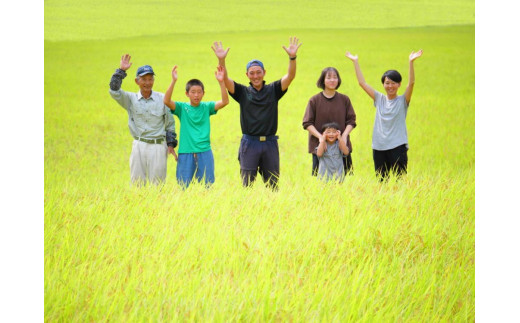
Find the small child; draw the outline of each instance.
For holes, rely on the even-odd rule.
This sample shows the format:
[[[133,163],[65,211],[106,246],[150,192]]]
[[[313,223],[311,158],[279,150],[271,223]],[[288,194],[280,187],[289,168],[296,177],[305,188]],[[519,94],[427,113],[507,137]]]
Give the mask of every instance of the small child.
[[[326,123],[322,126],[322,135],[319,141],[319,145],[316,149],[316,154],[319,158],[318,177],[321,179],[326,181],[335,180],[342,182],[345,176],[343,161],[343,156],[347,156],[349,153],[349,149],[341,136],[340,126],[334,122]]]
[[[195,176],[199,183],[204,178],[205,184],[208,188],[215,181],[214,174],[214,160],[210,143],[210,116],[216,114],[218,110],[226,106],[229,102],[227,91],[224,82],[224,67],[218,66],[215,76],[220,85],[221,95],[221,100],[216,102],[212,101],[202,101],[204,94],[204,85],[199,79],[193,79],[187,82],[186,87],[186,95],[190,101],[189,103],[184,102],[172,101],[171,98],[175,84],[178,78],[176,70],[178,66],[174,66],[172,70],[172,81],[164,96],[164,104],[171,108],[171,113],[177,116],[181,124],[178,162],[177,167],[176,176],[178,183],[186,189]]]

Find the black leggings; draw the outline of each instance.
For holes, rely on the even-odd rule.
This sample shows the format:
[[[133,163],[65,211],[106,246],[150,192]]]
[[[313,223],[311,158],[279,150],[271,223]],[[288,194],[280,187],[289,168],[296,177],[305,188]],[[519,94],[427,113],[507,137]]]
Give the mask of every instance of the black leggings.
[[[379,151],[381,150],[373,150],[373,157],[376,174],[380,179],[382,181],[388,178],[390,172],[394,172],[398,178],[403,174],[407,174],[407,161],[408,163],[407,151],[408,149],[406,144],[397,147],[389,150]]]

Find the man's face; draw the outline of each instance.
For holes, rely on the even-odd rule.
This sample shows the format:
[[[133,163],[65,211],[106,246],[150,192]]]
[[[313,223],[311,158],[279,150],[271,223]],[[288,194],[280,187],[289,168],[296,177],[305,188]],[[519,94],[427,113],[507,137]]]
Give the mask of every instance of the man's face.
[[[203,91],[201,86],[197,85],[193,85],[193,87],[192,85],[187,93],[186,91],[186,95],[190,100],[190,104],[193,106],[198,106],[200,103],[204,95],[204,91]]]
[[[258,88],[262,86],[263,85],[263,81],[265,74],[265,70],[264,70],[259,66],[251,66],[248,70],[246,74],[250,81],[253,87]]]
[[[138,85],[140,89],[142,94],[145,93],[150,93],[152,90],[154,82],[154,75],[150,74],[147,74],[136,78],[136,84]]]

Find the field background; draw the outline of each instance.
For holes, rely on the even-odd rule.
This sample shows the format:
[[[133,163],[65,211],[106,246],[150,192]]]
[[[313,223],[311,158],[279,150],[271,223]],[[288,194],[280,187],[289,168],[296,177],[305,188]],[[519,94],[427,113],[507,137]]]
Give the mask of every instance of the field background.
[[[391,1],[329,1],[326,5],[310,1],[249,2],[245,1],[156,1],[147,3],[134,1],[45,1],[45,85],[44,198],[45,202],[44,265],[45,321],[419,321],[473,321],[475,317],[475,21],[473,1]],[[303,44],[299,51],[297,77],[280,103],[279,126],[281,165],[280,192],[272,193],[259,182],[250,190],[241,188],[237,153],[240,136],[238,105],[233,101],[213,118],[211,137],[216,166],[216,183],[209,191],[196,184],[182,192],[175,182],[175,160],[169,159],[166,186],[136,189],[129,186],[130,137],[127,126],[127,113],[108,95],[108,83],[123,53],[131,53],[133,65],[122,87],[127,91],[138,91],[132,76],[138,66],[149,63],[157,73],[154,90],[164,92],[169,84],[171,66],[179,65],[179,81],[173,98],[185,100],[181,85],[191,78],[199,78],[206,84],[206,100],[218,99],[218,87],[213,75],[217,62],[210,47],[218,39],[231,48],[227,61],[230,78],[246,84],[245,63],[252,58],[262,59],[267,69],[266,81],[273,81],[285,74],[289,60],[281,45],[287,45],[290,36],[298,36]],[[374,112],[370,99],[357,84],[352,63],[343,56],[346,50],[357,53],[367,82],[382,92],[379,77],[386,69],[395,68],[403,73],[403,89],[408,79],[408,53],[421,48],[426,52],[416,63],[416,85],[407,120],[410,141],[409,173],[404,180],[381,185],[374,178],[370,144]],[[350,96],[356,111],[358,127],[352,133],[355,174],[341,185],[323,184],[310,177],[311,158],[306,152],[307,132],[300,126],[307,100],[319,90],[314,86],[322,67],[338,67],[343,81],[339,91]]]

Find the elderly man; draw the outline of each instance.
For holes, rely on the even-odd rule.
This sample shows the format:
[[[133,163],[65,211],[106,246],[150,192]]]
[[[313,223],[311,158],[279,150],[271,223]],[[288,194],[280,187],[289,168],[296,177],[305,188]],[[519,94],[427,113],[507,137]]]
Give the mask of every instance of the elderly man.
[[[164,182],[167,174],[167,157],[169,152],[177,159],[174,149],[177,144],[174,120],[168,108],[163,102],[164,94],[152,91],[154,80],[154,72],[151,66],[145,65],[138,68],[136,75],[135,82],[139,87],[140,91],[136,93],[121,90],[122,80],[127,76],[126,71],[132,66],[130,55],[126,54],[121,57],[120,66],[111,77],[109,94],[128,112],[128,124],[130,132],[134,139],[130,159],[130,171],[132,184],[145,185],[147,181],[156,184]]]
[[[225,69],[225,82],[228,92],[240,104],[240,114],[241,128],[243,134],[239,150],[240,169],[243,186],[250,186],[254,181],[258,171],[262,175],[264,182],[275,191],[278,187],[278,181],[280,170],[277,129],[278,123],[278,101],[283,97],[296,74],[296,58],[297,50],[301,45],[296,37],[290,39],[289,47],[282,46],[289,56],[289,63],[288,72],[280,79],[266,85],[264,79],[266,71],[262,62],[258,60],[252,60],[246,64],[246,75],[250,81],[248,86],[237,83],[229,78]],[[229,48],[225,51],[221,42],[214,42],[213,50],[219,61],[219,65],[225,67],[225,61]]]

